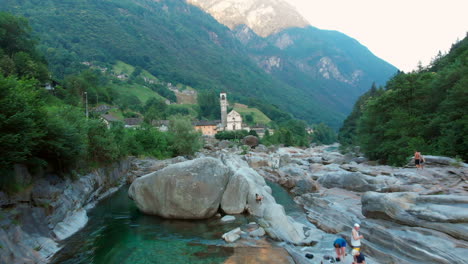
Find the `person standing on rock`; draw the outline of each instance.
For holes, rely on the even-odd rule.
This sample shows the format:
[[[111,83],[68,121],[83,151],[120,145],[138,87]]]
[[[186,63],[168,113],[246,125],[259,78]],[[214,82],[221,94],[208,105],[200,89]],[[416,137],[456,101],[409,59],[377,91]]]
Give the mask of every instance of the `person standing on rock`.
[[[347,246],[346,240],[340,237],[341,238],[337,238],[333,243],[335,249],[336,255],[336,261],[338,262],[343,259],[344,260],[346,252],[346,244]]]
[[[355,223],[352,231],[351,238],[351,247],[356,250],[360,251],[361,243],[360,239],[364,239],[364,237],[363,236],[359,234],[360,226],[359,224]]]
[[[417,169],[421,168],[421,153],[417,151],[415,151],[414,155],[414,159],[415,165]]]

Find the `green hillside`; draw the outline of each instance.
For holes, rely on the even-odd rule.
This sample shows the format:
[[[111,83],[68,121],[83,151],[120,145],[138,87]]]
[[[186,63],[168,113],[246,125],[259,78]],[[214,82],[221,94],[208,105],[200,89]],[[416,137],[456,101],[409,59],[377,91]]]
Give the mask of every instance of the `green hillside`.
[[[269,116],[276,119],[287,116],[268,104],[275,103],[285,111],[291,111],[285,106],[298,105],[293,111],[313,113],[308,109],[309,101],[301,96],[291,87],[271,78],[255,65],[246,55],[243,48],[228,29],[218,23],[211,17],[197,8],[186,4],[185,1],[133,1],[123,0],[97,1],[85,0],[73,1],[69,0],[61,1],[44,0],[40,2],[40,9],[37,1],[28,0],[17,1],[7,0],[2,2],[0,9],[27,17],[40,40],[39,48],[43,51],[54,75],[60,78],[87,67],[82,62],[113,64],[118,61],[146,70],[163,82],[168,83],[188,85],[200,91],[210,89],[229,92],[234,100],[246,102],[250,98],[257,98],[259,106],[268,107]]]
[[[116,65],[115,71],[131,74],[131,70],[126,65],[145,71],[165,83],[182,84],[192,87],[198,91],[209,90],[228,92],[232,100],[256,107],[274,120],[288,119],[291,114],[310,123],[323,121],[337,128],[343,119],[349,104],[356,98],[355,92],[346,90],[347,86],[340,86],[335,83],[315,82],[293,67],[287,77],[282,74],[268,74],[251,59],[247,50],[235,37],[231,31],[204,12],[180,0],[149,1],[145,0],[42,0],[3,0],[0,9],[27,17],[40,43],[39,48],[45,56],[54,75],[59,79],[87,68],[82,62],[89,62],[99,65]],[[329,99],[335,97],[343,98],[337,101]],[[337,86],[339,91],[329,90]]]
[[[243,118],[244,122],[248,122],[249,116],[251,117],[251,121],[248,123],[255,124],[260,124],[265,125],[271,122],[271,119],[269,118],[262,112],[256,108],[238,107],[234,106],[234,110],[238,112]]]

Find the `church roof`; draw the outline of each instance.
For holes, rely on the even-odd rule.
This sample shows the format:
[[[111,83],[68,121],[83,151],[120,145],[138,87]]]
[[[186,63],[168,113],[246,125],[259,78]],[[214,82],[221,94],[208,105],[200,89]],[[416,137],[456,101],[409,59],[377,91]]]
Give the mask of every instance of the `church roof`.
[[[239,115],[240,117],[240,115],[237,111],[233,110],[230,112],[229,112],[228,116],[237,115]]]

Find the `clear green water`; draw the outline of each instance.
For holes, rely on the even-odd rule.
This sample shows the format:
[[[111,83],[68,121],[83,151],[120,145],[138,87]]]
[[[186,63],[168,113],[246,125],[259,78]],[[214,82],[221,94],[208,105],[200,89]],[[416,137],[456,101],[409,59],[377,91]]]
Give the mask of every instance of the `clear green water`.
[[[79,264],[83,263],[105,264],[112,263],[132,264],[163,263],[167,264],[176,263],[192,263],[196,264],[215,263],[222,263],[233,254],[233,248],[225,247],[226,243],[221,238],[222,234],[256,219],[242,215],[236,215],[236,221],[222,224],[218,218],[195,221],[167,220],[154,216],[150,216],[140,213],[132,200],[128,198],[127,193],[128,187],[123,187],[117,192],[99,203],[95,208],[88,212],[89,220],[87,226],[63,242],[63,249],[53,258],[52,263],[59,264]],[[284,206],[287,214],[297,219],[305,216],[301,207],[294,203],[291,195],[278,184],[268,182],[278,203]]]
[[[224,247],[225,243],[221,238],[222,234],[242,225],[255,220],[246,216],[236,216],[236,221],[222,224],[218,218],[196,221],[167,220],[154,216],[145,215],[139,212],[137,208],[127,195],[127,187],[125,187],[99,203],[95,208],[88,212],[89,220],[87,226],[63,242],[62,250],[54,256],[52,263],[84,264],[117,263],[139,264],[148,263],[163,263],[167,264],[174,263],[221,263],[234,253],[231,247]]]

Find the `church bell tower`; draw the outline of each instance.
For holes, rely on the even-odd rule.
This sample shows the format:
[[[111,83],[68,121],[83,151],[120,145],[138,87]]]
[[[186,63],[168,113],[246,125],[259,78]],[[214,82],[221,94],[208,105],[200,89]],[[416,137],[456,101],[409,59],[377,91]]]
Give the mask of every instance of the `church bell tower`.
[[[221,116],[221,120],[222,126],[224,129],[227,125],[227,97],[226,93],[220,93],[220,98]]]

